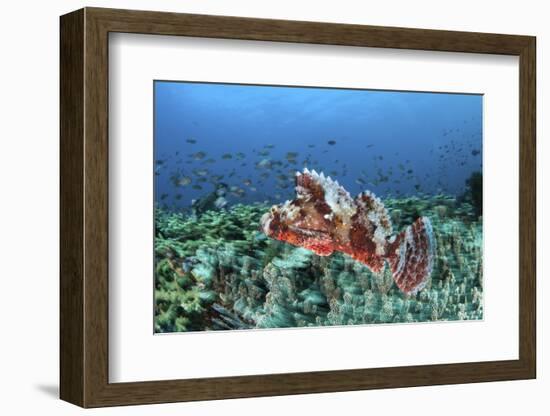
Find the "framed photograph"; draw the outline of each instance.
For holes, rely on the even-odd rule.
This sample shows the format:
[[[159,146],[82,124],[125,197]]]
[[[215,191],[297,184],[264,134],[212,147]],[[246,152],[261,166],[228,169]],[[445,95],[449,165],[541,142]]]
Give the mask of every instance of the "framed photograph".
[[[74,404],[93,407],[536,378],[535,276],[535,37],[93,8],[84,8],[61,17],[61,212],[60,397]]]

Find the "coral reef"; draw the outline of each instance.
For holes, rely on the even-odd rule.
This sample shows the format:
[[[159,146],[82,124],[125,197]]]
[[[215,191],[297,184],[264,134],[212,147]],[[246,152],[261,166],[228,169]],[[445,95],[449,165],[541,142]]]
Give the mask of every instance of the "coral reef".
[[[436,248],[431,276],[417,293],[407,295],[396,286],[390,268],[376,274],[366,265],[340,252],[335,252],[329,256],[319,256],[308,250],[266,237],[259,227],[261,217],[270,207],[262,204],[236,205],[220,211],[206,211],[199,217],[157,209],[155,213],[155,332],[164,332],[320,326],[381,323],[471,320],[483,319],[482,234],[481,220],[470,201],[458,201],[451,196],[439,195],[383,200],[394,229],[405,229],[416,221],[420,212],[430,218]]]
[[[305,168],[303,172],[296,172],[296,199],[273,207],[260,219],[263,232],[270,237],[301,247],[305,247],[320,256],[327,256],[336,251],[340,251],[365,264],[375,273],[383,273],[388,262],[398,287],[406,294],[414,294],[424,287],[432,272],[435,252],[435,244],[431,223],[428,217],[420,217],[397,236],[392,236],[392,221],[382,201],[369,191],[362,192],[354,200],[350,195],[338,182],[321,173]]]

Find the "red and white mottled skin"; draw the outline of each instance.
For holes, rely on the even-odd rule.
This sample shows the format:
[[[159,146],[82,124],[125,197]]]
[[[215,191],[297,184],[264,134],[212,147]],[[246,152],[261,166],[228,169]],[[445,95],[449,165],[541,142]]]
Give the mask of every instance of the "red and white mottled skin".
[[[435,252],[435,241],[430,221],[427,217],[421,217],[400,233],[394,236],[389,215],[381,200],[368,191],[362,193],[353,199],[347,191],[335,181],[321,173],[305,170],[296,174],[296,199],[272,207],[261,219],[262,230],[269,237],[308,249],[321,256],[327,256],[336,251],[340,251],[365,264],[375,273],[382,273],[387,262],[397,285],[405,294],[413,295],[425,286],[432,272]]]

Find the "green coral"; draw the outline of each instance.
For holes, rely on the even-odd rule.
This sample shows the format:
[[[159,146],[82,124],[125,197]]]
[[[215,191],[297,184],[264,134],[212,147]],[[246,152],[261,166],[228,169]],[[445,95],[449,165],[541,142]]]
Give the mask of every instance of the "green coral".
[[[364,265],[340,253],[321,258],[306,250],[266,238],[259,230],[259,220],[269,207],[261,204],[236,205],[225,211],[208,211],[199,218],[157,209],[156,215],[155,262],[155,331],[160,332],[268,328],[477,319],[483,318],[483,299],[481,218],[477,215],[471,200],[458,201],[445,195],[385,200],[397,232],[410,223],[420,214],[430,217],[437,242],[437,256],[430,284],[416,296],[408,297],[397,289],[389,272],[374,274]]]

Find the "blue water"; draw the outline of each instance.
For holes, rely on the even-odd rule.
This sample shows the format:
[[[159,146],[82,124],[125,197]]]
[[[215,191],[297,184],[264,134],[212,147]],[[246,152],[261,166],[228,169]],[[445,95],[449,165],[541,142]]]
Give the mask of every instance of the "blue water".
[[[228,198],[230,203],[265,201],[272,203],[293,199],[293,173],[306,167],[323,172],[337,180],[353,195],[367,189],[382,197],[442,193],[458,195],[464,191],[466,181],[473,171],[482,171],[482,95],[267,86],[156,81],[154,114],[155,174],[155,200],[158,205],[176,209],[187,209],[193,200],[213,192],[217,183],[222,182],[232,189]]]

